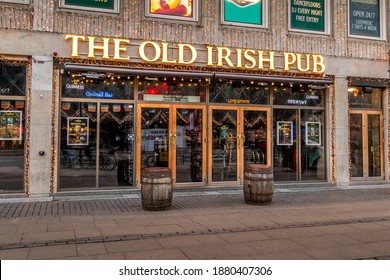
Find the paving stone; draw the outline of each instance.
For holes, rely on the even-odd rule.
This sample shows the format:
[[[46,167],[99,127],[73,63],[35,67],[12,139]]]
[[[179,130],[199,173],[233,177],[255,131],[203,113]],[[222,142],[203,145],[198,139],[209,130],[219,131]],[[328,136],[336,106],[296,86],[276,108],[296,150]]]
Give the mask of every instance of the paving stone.
[[[134,240],[124,241],[112,242],[108,242],[104,244],[108,253],[118,253],[138,251],[156,249],[160,249],[163,247],[154,239],[146,239],[144,240]]]
[[[180,249],[189,259],[194,260],[199,260],[216,259],[220,259],[226,256],[230,255],[228,251],[220,246],[220,244],[213,245],[209,244],[209,245],[196,246],[182,247]]]
[[[188,260],[188,257],[180,250],[176,248],[169,248],[167,249],[162,249],[148,250],[132,252],[124,253],[125,256],[127,260]]]
[[[160,243],[163,248],[174,248],[191,246],[195,246],[202,245],[202,244],[196,237],[192,236],[175,236],[177,237],[160,238],[156,239],[158,243]]]
[[[0,251],[0,260],[27,260],[30,249],[31,248],[21,248],[17,249],[1,250]]]
[[[97,255],[106,254],[107,252],[105,247],[103,243],[90,243],[88,244],[78,244],[76,245],[77,251],[78,256],[86,256]]]
[[[31,248],[29,254],[28,259],[40,259],[40,260],[57,258],[76,257],[77,255],[76,245],[72,244],[70,245],[63,245],[53,246],[37,247]]]
[[[67,240],[74,239],[75,237],[74,231],[64,231],[60,232],[50,232],[28,233],[24,233],[21,241],[24,242],[34,242],[47,241],[51,242],[57,240]]]
[[[108,254],[96,255],[92,256],[94,260],[126,260],[126,258],[123,253],[110,253]]]

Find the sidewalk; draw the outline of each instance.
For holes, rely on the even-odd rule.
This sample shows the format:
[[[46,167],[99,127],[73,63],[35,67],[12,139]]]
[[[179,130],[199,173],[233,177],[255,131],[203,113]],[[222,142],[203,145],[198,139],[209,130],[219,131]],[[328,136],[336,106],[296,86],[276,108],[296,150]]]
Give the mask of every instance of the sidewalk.
[[[0,203],[0,259],[390,259],[390,189],[388,185],[361,187],[346,190],[333,187],[280,188],[275,190],[272,205],[245,205],[242,192],[239,188],[174,192],[172,209],[158,212],[150,212],[142,209],[139,193],[101,196],[57,196],[55,201],[18,202]]]

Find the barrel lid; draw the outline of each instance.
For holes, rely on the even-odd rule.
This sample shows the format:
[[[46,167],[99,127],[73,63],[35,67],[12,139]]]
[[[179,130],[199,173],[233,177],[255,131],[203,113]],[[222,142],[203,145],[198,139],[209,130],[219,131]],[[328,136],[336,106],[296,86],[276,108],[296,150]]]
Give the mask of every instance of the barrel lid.
[[[271,170],[272,168],[273,167],[263,164],[246,164],[245,167],[245,171],[257,171],[261,172],[267,170]]]
[[[142,175],[143,177],[152,178],[161,178],[170,177],[171,175],[171,169],[170,169],[166,167],[147,167],[143,169],[142,170]]]

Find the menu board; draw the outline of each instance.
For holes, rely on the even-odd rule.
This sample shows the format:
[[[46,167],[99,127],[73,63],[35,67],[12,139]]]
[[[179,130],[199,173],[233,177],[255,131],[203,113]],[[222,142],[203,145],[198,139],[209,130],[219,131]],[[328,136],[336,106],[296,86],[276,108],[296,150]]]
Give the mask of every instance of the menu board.
[[[22,138],[22,112],[20,111],[9,111],[1,110],[0,113],[0,140],[21,140]]]
[[[326,13],[324,0],[310,1],[304,1],[290,0],[290,25],[291,29],[295,29],[308,31],[319,32],[325,32],[325,19]]]
[[[374,37],[381,38],[381,30],[380,21],[381,23],[380,14],[380,0],[349,0],[349,31],[350,35],[369,37]]]

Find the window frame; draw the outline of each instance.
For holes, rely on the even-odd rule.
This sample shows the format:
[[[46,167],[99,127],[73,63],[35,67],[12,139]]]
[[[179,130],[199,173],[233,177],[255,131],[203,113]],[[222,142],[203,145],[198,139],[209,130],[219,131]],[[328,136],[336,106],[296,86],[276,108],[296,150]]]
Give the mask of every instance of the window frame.
[[[288,31],[291,32],[305,33],[312,34],[326,35],[330,35],[331,25],[331,0],[323,0],[324,4],[324,10],[325,14],[324,19],[324,31],[316,31],[308,29],[305,29],[293,28],[291,23],[292,19],[291,14],[291,1],[293,0],[289,0],[288,3]]]
[[[262,24],[256,24],[244,23],[229,21],[224,20],[225,14],[225,8],[224,10],[225,5],[224,4],[226,0],[221,0],[220,3],[220,12],[221,24],[227,26],[246,27],[250,27],[255,28],[264,29],[268,28],[269,24],[269,0],[262,0],[263,4],[262,9]]]
[[[179,16],[160,14],[154,14],[150,12],[150,4],[151,0],[146,0],[144,1],[145,5],[145,17],[156,18],[156,19],[177,20],[191,23],[198,22],[199,20],[199,7],[201,7],[201,0],[192,0],[192,17]]]
[[[111,0],[114,1],[114,7],[113,9],[95,8],[96,7],[80,6],[76,5],[66,4],[65,0],[60,0],[59,5],[60,8],[65,9],[79,10],[86,11],[90,11],[104,13],[119,14],[120,10],[120,0]]]
[[[353,38],[371,40],[382,41],[386,41],[386,31],[387,33],[386,24],[386,1],[382,0],[378,0],[379,2],[379,9],[380,17],[381,17],[379,22],[380,32],[380,36],[378,37],[359,35],[355,35],[350,33],[350,24],[351,26],[350,17],[350,1],[352,0],[348,0],[347,3],[347,22],[348,34],[348,38]]]
[[[30,0],[0,0],[0,4],[4,3],[8,3],[21,4],[26,5],[30,4]]]

